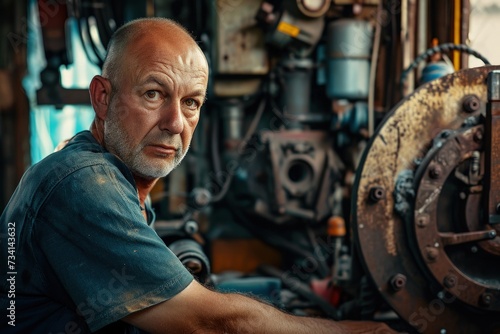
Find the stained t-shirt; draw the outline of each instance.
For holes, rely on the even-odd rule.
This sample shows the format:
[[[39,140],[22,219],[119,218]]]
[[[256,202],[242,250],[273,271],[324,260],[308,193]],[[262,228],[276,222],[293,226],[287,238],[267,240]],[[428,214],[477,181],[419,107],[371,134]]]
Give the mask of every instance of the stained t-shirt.
[[[118,320],[129,314],[170,299],[182,290],[194,279],[143,218],[134,180],[128,168],[116,157],[99,145],[87,130],[75,136],[63,150],[52,154],[27,170],[0,219],[0,252],[2,261],[0,269],[0,306],[3,314],[0,327],[0,333],[82,333],[99,331],[112,332],[134,332],[133,328]],[[154,217],[151,208],[147,205],[148,217]]]

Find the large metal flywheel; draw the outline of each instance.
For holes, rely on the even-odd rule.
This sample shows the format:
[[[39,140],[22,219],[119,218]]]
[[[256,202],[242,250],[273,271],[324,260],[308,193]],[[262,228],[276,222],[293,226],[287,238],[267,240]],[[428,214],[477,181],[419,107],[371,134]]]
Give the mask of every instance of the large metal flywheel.
[[[353,233],[365,269],[388,304],[419,333],[500,333],[500,226],[499,222],[500,206],[500,120],[500,72],[494,72],[500,67],[483,67],[459,71],[424,85],[401,102],[384,120],[368,145],[358,169],[354,191],[352,223]]]

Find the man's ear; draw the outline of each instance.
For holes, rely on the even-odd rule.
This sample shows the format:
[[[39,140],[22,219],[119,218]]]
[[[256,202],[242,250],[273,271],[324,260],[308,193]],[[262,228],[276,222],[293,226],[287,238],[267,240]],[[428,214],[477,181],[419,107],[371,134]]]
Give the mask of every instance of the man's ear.
[[[110,100],[111,88],[112,90],[111,84],[109,80],[99,75],[95,75],[92,80],[89,87],[89,91],[92,105],[96,113],[96,117],[102,120],[106,118]]]

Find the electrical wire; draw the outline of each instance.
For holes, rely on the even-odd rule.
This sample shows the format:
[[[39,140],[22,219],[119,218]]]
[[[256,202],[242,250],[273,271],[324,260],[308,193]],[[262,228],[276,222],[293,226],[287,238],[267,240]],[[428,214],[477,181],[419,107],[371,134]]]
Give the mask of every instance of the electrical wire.
[[[444,53],[453,50],[464,52],[474,56],[482,61],[486,65],[492,65],[483,55],[472,49],[466,45],[462,44],[444,43],[428,49],[417,57],[415,59],[406,69],[402,72],[400,80],[400,88],[403,93],[404,83],[408,74],[417,67],[420,62],[437,53]]]
[[[370,72],[369,79],[368,107],[368,134],[370,138],[373,135],[375,126],[374,104],[375,92],[375,82],[376,74],[378,59],[378,55],[380,46],[381,34],[381,25],[380,20],[376,20],[375,32],[372,51]],[[377,10],[377,18],[380,18],[382,11],[382,1],[379,0]]]
[[[260,102],[255,115],[241,143],[238,148],[239,154],[236,159],[238,162],[243,153],[246,146],[250,139],[256,131],[257,128],[264,111],[267,104],[267,99],[263,98]],[[229,175],[226,179],[219,192],[213,196],[211,202],[214,203],[220,201],[226,194],[230,187],[236,168],[232,168],[234,169],[229,170]]]
[[[228,208],[236,219],[236,222],[265,243],[283,251],[293,254],[303,259],[316,259],[313,253],[299,246],[282,235],[284,234],[279,232],[279,230],[270,232],[272,224],[270,222],[265,226],[261,226],[250,220],[251,213],[246,212],[241,206],[232,199],[228,199],[229,203]],[[259,217],[260,222],[268,219]]]
[[[259,271],[267,275],[278,278],[282,281],[284,285],[292,291],[312,302],[316,305],[330,318],[336,320],[340,320],[340,316],[337,308],[326,300],[312,291],[310,287],[306,284],[294,278],[290,278],[290,274],[268,265],[263,265],[259,267]]]
[[[81,2],[75,1],[73,5],[74,7],[74,12],[78,14],[77,18],[80,38],[81,39],[84,51],[88,59],[93,63],[99,67],[102,67],[106,54],[106,49],[112,34],[116,28],[115,26],[116,22],[115,15],[111,6],[105,6],[93,5],[93,1],[87,1]],[[91,28],[98,30],[92,34]]]
[[[78,29],[83,49],[86,55],[87,59],[94,64],[99,66],[99,62],[97,57],[90,49],[89,51],[90,36],[88,36],[87,31],[86,24],[87,26],[86,17],[83,17],[83,16],[78,18]]]
[[[306,227],[307,234],[313,250],[313,254],[317,255],[316,256],[315,258],[318,264],[318,268],[317,269],[321,276],[322,277],[326,277],[330,274],[330,269],[326,261],[325,256],[322,251],[321,248],[318,243],[316,237],[314,233],[310,227]]]

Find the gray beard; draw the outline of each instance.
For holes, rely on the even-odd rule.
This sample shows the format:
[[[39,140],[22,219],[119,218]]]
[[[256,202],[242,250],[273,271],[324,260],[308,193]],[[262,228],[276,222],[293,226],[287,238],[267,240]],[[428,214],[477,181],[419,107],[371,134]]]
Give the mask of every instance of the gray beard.
[[[109,111],[104,131],[104,142],[108,150],[120,158],[129,168],[133,173],[147,179],[154,179],[166,176],[176,167],[177,167],[186,155],[188,148],[184,150],[180,142],[180,149],[176,151],[173,160],[168,160],[166,156],[164,160],[156,159],[149,159],[142,151],[145,146],[150,143],[173,143],[174,139],[171,135],[165,134],[160,138],[149,138],[148,142],[141,141],[136,147],[132,147],[130,139],[127,135],[121,128],[117,119],[116,115],[111,115],[114,113]]]

